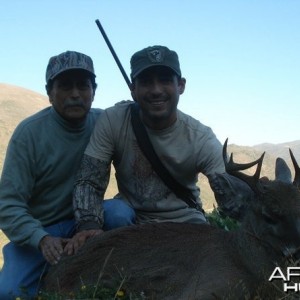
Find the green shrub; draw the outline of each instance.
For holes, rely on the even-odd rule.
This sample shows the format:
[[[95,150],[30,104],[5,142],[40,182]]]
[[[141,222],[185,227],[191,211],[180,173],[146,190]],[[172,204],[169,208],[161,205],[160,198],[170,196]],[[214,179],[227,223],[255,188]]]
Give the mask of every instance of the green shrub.
[[[240,226],[240,223],[238,221],[227,216],[223,216],[216,207],[215,209],[210,213],[209,212],[206,216],[209,222],[212,226],[218,227],[224,229],[228,231],[236,229]]]

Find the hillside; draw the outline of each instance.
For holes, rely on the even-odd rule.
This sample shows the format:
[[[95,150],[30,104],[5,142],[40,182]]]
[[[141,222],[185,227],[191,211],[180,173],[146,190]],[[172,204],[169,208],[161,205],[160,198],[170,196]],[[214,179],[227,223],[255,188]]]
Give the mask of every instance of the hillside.
[[[257,145],[254,146],[255,149],[259,151],[265,151],[269,154],[276,157],[281,157],[287,160],[287,161],[290,160],[290,157],[288,149],[290,148],[293,152],[296,158],[300,159],[300,140],[295,140],[297,141],[286,142],[288,143],[275,144],[265,143]]]
[[[19,122],[28,116],[48,106],[49,106],[48,98],[45,96],[21,87],[0,83],[0,174],[2,169],[4,156],[6,151],[7,145],[13,131]]]

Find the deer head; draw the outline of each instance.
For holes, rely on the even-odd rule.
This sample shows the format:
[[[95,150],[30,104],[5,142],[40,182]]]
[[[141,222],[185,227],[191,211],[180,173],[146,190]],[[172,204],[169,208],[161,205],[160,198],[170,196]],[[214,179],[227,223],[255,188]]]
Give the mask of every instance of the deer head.
[[[223,148],[223,155],[226,171],[230,174],[246,182],[253,191],[255,196],[253,200],[250,204],[249,214],[245,223],[247,230],[259,240],[263,242],[268,239],[267,246],[275,252],[280,252],[287,256],[295,254],[298,250],[300,246],[300,174],[299,167],[291,150],[290,151],[291,158],[295,169],[295,177],[292,183],[291,173],[285,161],[281,158],[277,158],[275,172],[276,180],[261,179],[260,175],[264,154],[258,159],[253,162],[244,164],[234,163],[232,153],[228,161],[227,154],[227,139]],[[254,175],[250,176],[240,172],[248,168],[257,165]]]

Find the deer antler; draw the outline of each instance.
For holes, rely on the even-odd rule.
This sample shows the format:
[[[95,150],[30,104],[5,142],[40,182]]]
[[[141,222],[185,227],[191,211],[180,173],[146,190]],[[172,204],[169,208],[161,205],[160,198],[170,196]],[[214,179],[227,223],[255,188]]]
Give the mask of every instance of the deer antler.
[[[232,175],[242,180],[247,183],[254,192],[258,193],[260,189],[259,188],[260,183],[259,182],[261,169],[263,160],[265,153],[265,151],[261,156],[261,157],[253,162],[248,163],[244,164],[236,163],[233,160],[233,154],[231,153],[230,157],[228,162],[227,148],[228,138],[227,138],[224,144],[223,149],[223,158],[225,166],[226,171],[231,175]],[[252,176],[250,176],[240,172],[242,170],[243,170],[247,169],[257,164],[257,168],[255,174]]]
[[[295,175],[294,179],[293,184],[299,188],[300,188],[300,169],[298,164],[291,149],[289,149],[290,154],[294,167],[295,171]]]

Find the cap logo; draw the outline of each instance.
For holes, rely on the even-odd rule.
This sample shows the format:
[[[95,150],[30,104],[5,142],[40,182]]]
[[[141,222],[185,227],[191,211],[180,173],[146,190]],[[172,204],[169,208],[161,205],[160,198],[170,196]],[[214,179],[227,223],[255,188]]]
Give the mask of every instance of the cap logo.
[[[176,52],[171,50],[164,46],[155,45],[155,46],[145,48],[133,54],[130,61],[131,71],[131,77],[132,79],[136,78],[139,74],[148,68],[156,66],[163,66],[167,67],[171,69],[179,76],[181,76],[181,72],[179,62],[178,56]]]
[[[156,50],[152,50],[148,52],[148,55],[151,62],[156,62],[156,63],[164,61],[163,60],[163,54],[161,50],[160,50],[154,49]]]

